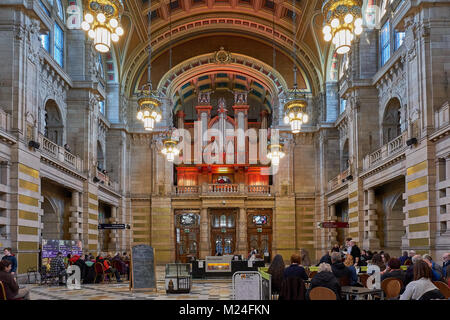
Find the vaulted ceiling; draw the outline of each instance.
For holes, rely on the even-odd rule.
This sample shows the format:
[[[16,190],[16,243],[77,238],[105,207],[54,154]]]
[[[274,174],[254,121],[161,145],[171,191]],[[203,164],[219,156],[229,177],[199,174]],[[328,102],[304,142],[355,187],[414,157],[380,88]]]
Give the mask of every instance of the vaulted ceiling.
[[[119,80],[127,94],[132,95],[146,68],[148,54],[146,50],[148,43],[148,13],[151,12],[152,50],[152,80],[155,87],[170,68],[192,57],[217,51],[222,46],[229,51],[255,58],[276,68],[290,87],[293,82],[292,66],[294,62],[302,71],[313,94],[321,90],[324,80],[328,54],[328,48],[321,38],[322,18],[321,10],[322,0],[294,0],[294,6],[292,1],[274,0],[170,0],[150,1],[144,0],[124,0],[125,10],[122,20],[125,32],[115,49]],[[296,56],[293,60],[293,38],[296,44]],[[296,13],[295,28],[292,22],[293,11]],[[173,52],[170,60],[168,52],[170,47]]]

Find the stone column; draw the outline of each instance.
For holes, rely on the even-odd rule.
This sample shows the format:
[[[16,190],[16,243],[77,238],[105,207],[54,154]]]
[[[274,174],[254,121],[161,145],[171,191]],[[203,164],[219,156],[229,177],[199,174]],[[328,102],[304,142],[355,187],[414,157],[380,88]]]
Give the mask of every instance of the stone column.
[[[336,228],[331,228],[329,234],[329,248],[337,242],[337,232]],[[330,221],[337,221],[336,211],[336,207],[335,204],[332,204],[329,208],[329,217]]]
[[[260,114],[261,118],[261,129],[268,129],[268,112],[266,110],[262,110]]]
[[[210,242],[209,232],[210,228],[209,229],[208,209],[206,208],[202,208],[201,210],[200,223],[200,259],[204,259],[207,256],[211,255]]]
[[[366,191],[368,192],[367,199],[367,204],[365,205],[364,228],[364,234],[363,247],[372,250],[380,248],[380,241],[377,236],[378,227],[377,224],[378,216],[376,210],[375,190],[372,188]]]
[[[80,205],[80,196],[79,192],[75,190],[76,191],[72,191],[72,201],[71,205],[69,209],[70,211],[70,215],[69,219],[70,225],[69,232],[71,236],[71,240],[81,240],[82,238],[82,232],[83,234],[82,225],[83,221],[82,216],[83,209]]]
[[[207,141],[207,136],[203,134],[207,131],[210,118],[211,110],[212,110],[212,106],[206,105],[198,105],[200,106],[196,106],[196,108],[198,116],[198,122],[199,120],[201,124],[202,142],[202,147],[206,145]]]
[[[245,208],[240,207],[239,210],[237,229],[237,244],[236,248],[237,254],[241,254],[245,257],[246,256],[248,252],[247,243],[247,213],[246,208]]]
[[[237,137],[236,141],[237,143],[236,152],[237,150],[237,158],[236,160],[238,164],[243,164],[247,163],[246,155],[247,147],[245,133],[248,127],[247,117],[249,105],[236,105],[232,107],[234,111],[236,123]]]
[[[117,230],[109,230],[109,246],[108,244],[109,250],[111,250],[116,251],[117,247],[117,236],[119,231]],[[113,206],[111,208],[111,216],[109,220],[110,223],[117,223],[117,207]]]

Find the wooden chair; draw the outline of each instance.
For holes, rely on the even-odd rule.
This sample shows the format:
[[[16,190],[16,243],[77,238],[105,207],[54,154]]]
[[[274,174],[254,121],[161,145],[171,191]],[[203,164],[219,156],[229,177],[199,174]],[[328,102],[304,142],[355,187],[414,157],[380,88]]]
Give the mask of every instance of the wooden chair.
[[[96,274],[95,276],[94,283],[97,283],[97,280],[98,276],[101,276],[101,282],[104,283],[105,275],[103,264],[99,262],[96,262],[94,266],[95,274]]]
[[[434,281],[433,283],[445,297],[447,299],[449,299],[450,297],[450,288],[445,282],[439,281]]]
[[[400,292],[403,285],[403,284],[400,279],[394,278],[385,278],[381,283],[381,289],[382,289],[384,293],[386,298],[392,298],[398,296],[398,295]],[[388,284],[391,282],[397,282],[398,284],[398,286],[394,284],[392,288],[391,286],[388,294]],[[398,293],[396,296],[392,296],[396,291],[397,286],[399,289],[398,288]]]
[[[7,300],[6,292],[2,281],[0,281],[0,300]]]
[[[341,287],[344,286],[350,286],[350,279],[346,276],[344,276],[338,279]]]
[[[315,287],[310,291],[309,296],[310,300],[337,300],[335,292],[334,293],[331,289],[324,287]]]
[[[359,278],[362,285],[367,288],[367,279],[371,276],[366,273],[364,274],[359,275]]]
[[[400,294],[401,288],[401,282],[399,281],[389,281],[386,286],[385,294],[387,299],[393,299],[397,298]]]

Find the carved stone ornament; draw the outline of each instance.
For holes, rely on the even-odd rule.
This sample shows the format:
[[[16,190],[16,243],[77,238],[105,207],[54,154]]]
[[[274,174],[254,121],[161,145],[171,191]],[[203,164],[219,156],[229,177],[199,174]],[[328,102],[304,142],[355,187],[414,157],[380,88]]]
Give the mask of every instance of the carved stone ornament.
[[[220,47],[219,51],[216,52],[214,56],[214,59],[216,63],[222,64],[226,64],[231,62],[231,53],[228,51],[224,50],[224,47]]]

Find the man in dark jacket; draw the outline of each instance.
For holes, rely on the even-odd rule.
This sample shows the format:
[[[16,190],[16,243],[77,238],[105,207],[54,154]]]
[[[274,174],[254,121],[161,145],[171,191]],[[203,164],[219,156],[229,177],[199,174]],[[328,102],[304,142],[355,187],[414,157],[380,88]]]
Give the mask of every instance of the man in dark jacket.
[[[336,294],[337,300],[341,300],[341,287],[337,279],[332,272],[331,265],[327,263],[320,263],[318,273],[311,279],[310,286],[306,294],[306,299],[309,300],[309,294],[312,289],[316,287],[325,287],[331,289]]]
[[[30,300],[29,291],[27,288],[19,288],[15,279],[11,272],[12,265],[10,261],[3,258],[0,264],[0,280],[3,284],[7,301],[8,300],[21,299]]]
[[[351,270],[342,263],[342,259],[340,253],[333,252],[331,255],[331,260],[332,264],[331,265],[332,271],[335,276],[338,280],[339,281],[343,278],[348,278],[350,282],[350,285],[354,285],[357,284],[357,276],[354,275]]]
[[[400,257],[399,258],[401,265],[404,265],[406,261],[410,258],[407,251],[403,251],[403,255]]]
[[[354,240],[351,240],[350,243],[351,248],[350,253],[353,257],[354,262],[359,265],[359,261],[361,256],[361,252],[359,248],[356,244]]]
[[[395,278],[399,279],[402,283],[401,293],[403,293],[405,287],[404,285],[406,276],[406,272],[404,272],[401,268],[401,263],[399,259],[395,258],[392,258],[388,261],[388,265],[386,271],[381,277],[381,281],[388,278]]]
[[[62,254],[61,252],[58,252],[56,257],[51,259],[50,266],[50,274],[54,277],[58,277],[59,279],[59,284],[61,285],[65,285],[67,281],[63,281],[63,277],[67,279],[67,275],[66,268],[63,261]]]
[[[11,248],[4,248],[3,252],[4,254],[2,260],[7,260],[11,262],[11,270],[10,272],[13,276],[17,271],[17,261],[16,257],[12,254],[12,252]]]

